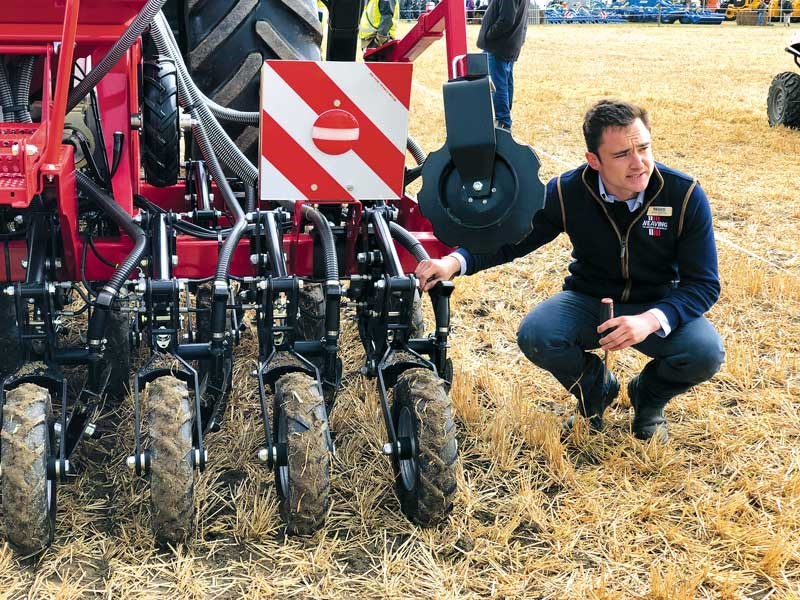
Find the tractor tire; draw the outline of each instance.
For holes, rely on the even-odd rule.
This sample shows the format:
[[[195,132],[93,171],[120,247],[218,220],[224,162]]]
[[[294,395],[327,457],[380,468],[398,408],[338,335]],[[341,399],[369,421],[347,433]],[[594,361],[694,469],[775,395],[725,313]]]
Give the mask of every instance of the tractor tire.
[[[36,554],[42,551],[52,542],[55,528],[56,482],[48,476],[48,463],[55,441],[51,436],[52,407],[49,391],[32,383],[25,383],[6,393],[1,437],[2,453],[0,460],[2,471],[3,520],[7,539],[18,551],[26,555]]]
[[[412,308],[411,323],[410,338],[416,339],[425,337],[425,328],[422,304],[422,299],[419,290],[415,290]]]
[[[434,526],[445,520],[453,508],[453,498],[456,491],[455,466],[458,453],[455,424],[453,419],[451,402],[445,390],[444,381],[426,368],[414,368],[403,373],[395,386],[392,407],[392,416],[398,440],[410,444],[411,457],[405,459],[393,454],[393,464],[395,475],[395,489],[401,504],[402,512],[412,521],[424,527]]]
[[[286,448],[286,465],[275,464],[275,476],[280,512],[288,533],[298,535],[308,535],[317,530],[323,523],[328,511],[331,473],[330,434],[324,399],[319,385],[310,376],[295,372],[281,377],[276,381],[274,403],[274,434],[276,443]]]
[[[296,323],[295,332],[299,340],[321,340],[325,335],[325,311],[326,307],[325,294],[321,284],[313,283],[306,283],[300,291],[299,304],[299,315]]]
[[[768,92],[767,105],[768,118],[770,126],[782,125],[794,129],[800,129],[800,74],[793,72],[783,72],[774,77]]]
[[[20,360],[21,347],[18,335],[19,333],[17,322],[16,307],[15,298],[4,295],[0,296],[0,385],[3,379],[15,371]]]
[[[152,57],[145,61],[143,67],[143,97],[142,162],[147,182],[158,187],[166,187],[176,184],[178,178],[180,165],[180,144],[181,140],[177,92],[177,70],[173,60],[162,57]]]
[[[172,376],[165,376],[154,380],[146,386],[150,445],[150,474],[152,527],[157,544],[161,546],[183,542],[192,536],[194,529],[194,471],[191,458],[193,449],[193,409],[186,383]]]
[[[265,59],[287,59],[320,60],[320,48],[322,32],[314,0],[185,0],[184,10],[187,65],[192,77],[202,91],[220,105],[244,111],[259,111],[260,85],[260,69]],[[227,123],[226,130],[249,159],[256,164],[259,134],[258,127]]]
[[[106,391],[107,405],[112,408],[117,407],[124,401],[130,390],[130,367],[131,357],[130,332],[130,313],[112,309],[124,308],[130,306],[127,298],[114,300],[106,327],[106,341],[104,353],[105,359],[111,370]]]

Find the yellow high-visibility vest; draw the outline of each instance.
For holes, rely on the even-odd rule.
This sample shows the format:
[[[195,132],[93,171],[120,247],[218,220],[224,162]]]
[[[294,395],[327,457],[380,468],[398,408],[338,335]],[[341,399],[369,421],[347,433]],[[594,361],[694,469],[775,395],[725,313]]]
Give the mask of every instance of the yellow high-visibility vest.
[[[369,39],[373,37],[378,30],[381,18],[379,6],[379,0],[368,0],[361,17],[359,28],[360,39]],[[393,22],[389,32],[390,38],[395,38],[396,28],[396,24],[399,18],[399,0],[395,2],[393,14]]]

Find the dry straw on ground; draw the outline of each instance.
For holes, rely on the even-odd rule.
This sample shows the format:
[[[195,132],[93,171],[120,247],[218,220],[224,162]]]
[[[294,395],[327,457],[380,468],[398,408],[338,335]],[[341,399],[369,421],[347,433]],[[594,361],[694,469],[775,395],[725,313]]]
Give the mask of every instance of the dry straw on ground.
[[[797,244],[800,132],[767,128],[764,100],[773,74],[794,68],[783,49],[788,36],[785,29],[722,26],[533,26],[516,71],[515,135],[542,150],[543,179],[582,161],[579,119],[590,102],[609,95],[637,101],[652,110],[656,158],[697,175],[711,198],[718,230],[723,294],[710,316],[725,338],[729,358],[720,375],[669,405],[672,440],[666,448],[639,443],[629,435],[630,410],[624,397],[609,412],[606,433],[591,437],[580,430],[566,446],[559,439],[560,419],[574,404],[550,377],[529,365],[515,347],[515,327],[526,310],[559,288],[570,250],[563,239],[517,263],[459,281],[454,301],[453,353],[457,367],[452,397],[459,417],[461,454],[457,503],[450,522],[436,530],[419,530],[401,517],[390,484],[390,465],[379,451],[383,436],[374,384],[355,375],[361,355],[352,332],[342,341],[348,373],[333,419],[337,445],[331,510],[325,529],[309,539],[283,538],[272,477],[254,458],[260,439],[255,390],[245,361],[237,363],[235,398],[224,430],[210,439],[211,468],[199,480],[198,536],[190,546],[158,553],[149,530],[147,486],[131,477],[122,459],[133,443],[129,425],[121,427],[114,438],[88,444],[74,460],[78,476],[60,491],[56,542],[39,560],[21,560],[0,545],[0,598],[160,597],[215,598],[415,598],[800,598],[800,350],[800,255]],[[440,90],[445,61],[441,42],[415,65],[412,131],[427,149],[436,148],[444,139]],[[625,351],[616,357],[615,370],[626,380],[644,363],[640,356]],[[255,349],[249,337],[240,350],[240,357]]]

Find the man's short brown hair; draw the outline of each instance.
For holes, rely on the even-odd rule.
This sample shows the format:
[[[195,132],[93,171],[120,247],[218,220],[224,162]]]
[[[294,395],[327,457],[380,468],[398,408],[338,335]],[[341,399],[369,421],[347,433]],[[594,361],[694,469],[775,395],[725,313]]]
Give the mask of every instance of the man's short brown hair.
[[[605,99],[597,102],[586,113],[582,127],[586,145],[588,151],[596,154],[603,133],[607,128],[616,127],[626,127],[640,119],[649,132],[650,128],[649,116],[646,110],[634,104],[622,101]]]

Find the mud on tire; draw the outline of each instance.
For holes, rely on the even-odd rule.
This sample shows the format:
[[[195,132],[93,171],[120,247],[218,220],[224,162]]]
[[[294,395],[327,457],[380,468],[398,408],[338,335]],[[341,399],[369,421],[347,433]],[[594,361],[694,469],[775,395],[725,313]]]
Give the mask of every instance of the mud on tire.
[[[149,383],[146,389],[150,448],[150,474],[152,526],[156,541],[160,545],[180,543],[190,538],[194,530],[194,474],[191,456],[193,445],[192,431],[193,413],[187,383],[171,376],[163,376]]]
[[[29,383],[25,383],[7,393],[3,410],[0,440],[2,447],[2,516],[8,541],[23,554],[35,554],[45,549],[53,540],[56,499],[56,482],[48,478],[47,467],[51,448],[54,443],[50,431],[52,412],[50,394],[45,388]]]
[[[414,368],[403,373],[394,388],[392,415],[398,438],[408,437],[413,445],[411,458],[403,460],[394,455],[395,487],[403,512],[410,520],[424,527],[434,526],[443,521],[452,510],[454,495],[456,491],[455,466],[458,453],[455,424],[453,419],[451,401],[445,390],[444,381],[426,368]]]
[[[308,375],[296,372],[285,375],[278,379],[275,386],[274,429],[275,441],[279,444],[286,444],[287,465],[275,465],[276,486],[280,503],[280,512],[288,533],[303,535],[313,533],[322,525],[328,510],[330,482],[330,435],[324,400],[320,386]]]

